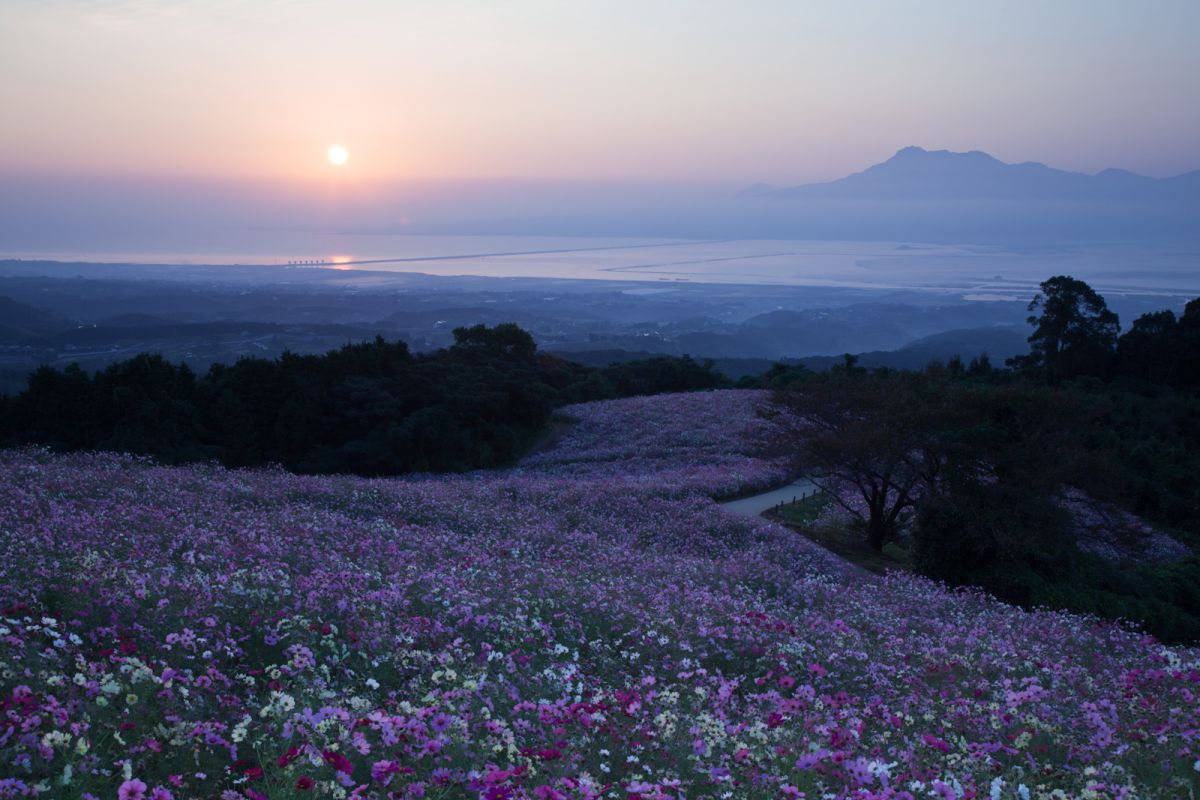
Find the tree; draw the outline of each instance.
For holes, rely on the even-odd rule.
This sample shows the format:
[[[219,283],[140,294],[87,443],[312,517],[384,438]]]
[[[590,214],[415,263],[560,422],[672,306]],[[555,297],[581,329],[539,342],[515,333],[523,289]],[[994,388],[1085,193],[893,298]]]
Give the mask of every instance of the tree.
[[[1181,352],[1177,341],[1180,337],[1176,317],[1171,310],[1142,314],[1133,324],[1130,330],[1120,337],[1117,344],[1118,366],[1121,374],[1134,376],[1155,383],[1175,383],[1175,374]]]
[[[1029,384],[993,386],[975,384],[957,387],[950,415],[943,418],[937,438],[938,479],[923,486],[912,534],[914,565],[922,574],[951,583],[978,585],[1016,603],[1032,600],[1026,584],[1037,575],[1051,576],[1070,562],[1072,544],[1066,516],[1053,499],[1064,483],[1074,483],[1086,461],[1075,442],[1082,438],[1079,427],[1091,414],[1060,389]]]
[[[455,347],[464,348],[478,347],[489,348],[520,358],[531,358],[536,351],[536,345],[532,336],[514,323],[503,323],[490,328],[480,324],[469,327],[458,327],[453,330]]]
[[[768,415],[784,433],[780,443],[794,460],[797,469],[820,486],[829,496],[863,524],[868,545],[877,551],[897,536],[915,509],[921,486],[936,482],[941,457],[936,453],[937,427],[946,410],[944,384],[914,373],[871,374],[848,367],[774,392]]]
[[[1178,351],[1176,355],[1178,363],[1177,372],[1179,385],[1184,388],[1200,388],[1200,297],[1187,302],[1183,315],[1178,320]]]
[[[1037,327],[1028,338],[1031,348],[1030,361],[1045,368],[1051,381],[1082,375],[1104,375],[1111,363],[1119,331],[1119,317],[1108,309],[1105,300],[1086,283],[1069,276],[1055,276],[1039,284],[1041,291],[1029,304],[1028,311],[1041,311],[1039,316],[1028,316],[1028,323]]]
[[[1048,498],[1045,488],[1028,481],[985,482],[971,476],[964,480],[953,480],[923,498],[917,512],[912,539],[913,563],[917,570],[928,577],[955,585],[976,585],[1008,601],[1026,604],[1034,602],[1036,586],[1056,576],[1065,576],[1071,568],[1074,549],[1066,512]]]
[[[1181,316],[1177,318],[1170,309],[1142,314],[1117,341],[1116,374],[1183,389],[1195,388],[1200,382],[1200,297],[1187,303]]]

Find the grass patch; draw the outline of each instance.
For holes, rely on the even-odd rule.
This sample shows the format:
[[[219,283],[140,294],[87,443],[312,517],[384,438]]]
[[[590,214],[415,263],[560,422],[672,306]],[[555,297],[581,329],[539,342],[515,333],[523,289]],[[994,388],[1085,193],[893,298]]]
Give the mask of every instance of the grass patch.
[[[819,493],[790,503],[786,503],[768,511],[763,515],[784,524],[802,534],[807,538],[846,560],[872,573],[881,574],[891,571],[913,571],[911,551],[901,543],[890,542],[880,551],[873,550],[867,543],[865,534],[857,524],[814,524],[833,501],[827,494]]]
[[[775,514],[780,520],[793,525],[812,525],[832,502],[828,495],[819,492],[791,503],[786,503],[776,509]]]

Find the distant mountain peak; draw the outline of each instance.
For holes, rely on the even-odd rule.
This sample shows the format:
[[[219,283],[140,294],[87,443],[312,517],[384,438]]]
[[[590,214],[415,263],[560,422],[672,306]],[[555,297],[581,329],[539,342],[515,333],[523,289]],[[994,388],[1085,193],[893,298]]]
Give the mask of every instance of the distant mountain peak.
[[[760,183],[741,193],[746,197],[837,198],[842,201],[854,198],[873,201],[989,201],[1042,202],[1047,201],[1124,203],[1134,201],[1180,202],[1193,204],[1197,201],[1185,191],[1195,179],[1189,176],[1166,179],[1147,178],[1121,169],[1108,169],[1095,175],[1056,169],[1038,162],[1006,163],[981,150],[959,152],[948,150],[929,150],[913,144],[900,149],[887,160],[842,178],[827,182],[775,189]]]
[[[899,149],[889,160],[928,159],[947,159],[997,161],[992,155],[980,150],[974,150],[963,152],[953,151],[945,149],[937,150],[929,150],[913,144]]]
[[[869,169],[891,165],[901,165],[906,167],[916,165],[950,165],[954,164],[969,165],[1002,165],[1003,163],[986,152],[979,150],[960,152],[943,149],[939,150],[930,150],[914,145],[910,145],[899,150],[888,160]]]

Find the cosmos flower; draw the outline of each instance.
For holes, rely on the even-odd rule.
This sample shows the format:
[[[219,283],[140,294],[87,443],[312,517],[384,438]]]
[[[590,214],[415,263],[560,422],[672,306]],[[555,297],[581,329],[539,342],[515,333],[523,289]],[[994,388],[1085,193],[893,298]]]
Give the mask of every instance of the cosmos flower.
[[[131,779],[123,782],[118,789],[118,800],[144,800],[148,788],[147,784],[138,779]]]

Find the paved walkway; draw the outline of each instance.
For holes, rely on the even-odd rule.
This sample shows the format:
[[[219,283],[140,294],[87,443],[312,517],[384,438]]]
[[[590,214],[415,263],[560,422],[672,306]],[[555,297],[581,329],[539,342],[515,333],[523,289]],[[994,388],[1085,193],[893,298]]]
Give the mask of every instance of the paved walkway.
[[[795,498],[801,498],[814,494],[819,490],[816,484],[807,479],[800,479],[795,482],[784,487],[760,494],[719,504],[722,508],[729,512],[746,516],[755,517],[783,502],[790,502]]]

